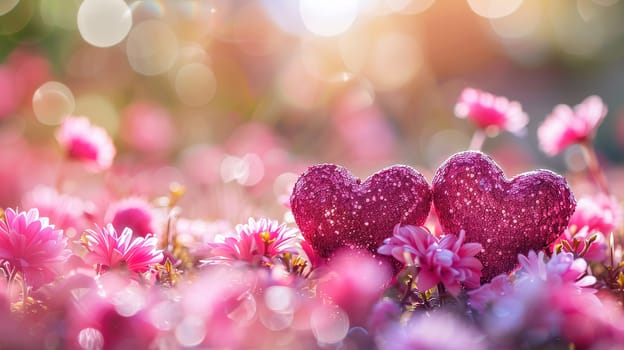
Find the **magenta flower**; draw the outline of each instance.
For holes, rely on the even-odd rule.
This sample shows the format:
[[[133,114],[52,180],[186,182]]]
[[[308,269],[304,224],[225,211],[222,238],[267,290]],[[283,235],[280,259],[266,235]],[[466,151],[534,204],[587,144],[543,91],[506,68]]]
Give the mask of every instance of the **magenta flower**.
[[[154,225],[153,226],[154,221],[153,210],[149,203],[144,199],[137,197],[131,197],[122,200],[112,205],[111,206],[106,216],[106,221],[111,223],[117,231],[123,231],[124,228],[130,228],[135,235],[143,237],[147,236],[149,234],[155,234]]]
[[[465,231],[461,231],[459,237],[449,233],[439,240],[424,227],[420,227],[408,225],[404,226],[396,225],[393,236],[384,240],[383,245],[377,250],[380,254],[392,256],[406,265],[415,265],[418,269],[417,288],[424,292],[441,282],[452,295],[459,295],[461,288],[460,283],[469,288],[477,288],[480,284],[481,271],[484,265],[474,256],[481,251],[482,247],[480,243],[464,243]]]
[[[279,255],[287,252],[296,253],[300,250],[300,238],[296,230],[287,228],[285,224],[280,224],[276,221],[263,218],[257,221],[250,217],[248,224],[236,226],[237,235],[233,237],[226,237],[223,242],[208,243],[208,247],[211,257],[202,261],[207,264],[222,263],[230,264],[237,261],[241,261],[256,265],[265,262],[269,262]]]
[[[85,257],[86,263],[95,264],[100,268],[111,269],[124,266],[129,270],[133,272],[140,273],[146,272],[152,268],[154,264],[160,263],[163,259],[163,254],[162,250],[157,249],[157,239],[149,235],[132,239],[133,234],[131,229],[125,227],[120,236],[111,223],[106,226],[93,231],[90,229],[86,231],[83,237],[83,245],[88,251]]]
[[[607,108],[598,96],[590,96],[580,104],[574,107],[574,111],[569,105],[558,105],[538,129],[538,136],[541,148],[547,154],[553,156],[558,154],[571,145],[577,143],[582,143],[592,139],[596,130],[604,118],[607,112]]]
[[[615,197],[600,193],[591,197],[583,197],[578,200],[575,211],[570,219],[569,226],[576,226],[577,230],[587,226],[589,231],[598,231],[604,234],[610,234],[620,224],[622,213],[619,203]]]
[[[497,132],[502,129],[515,133],[521,133],[524,129],[528,122],[528,115],[523,111],[520,103],[515,101],[510,101],[506,98],[501,96],[496,96],[490,93],[471,88],[465,88],[461,94],[455,107],[455,115],[459,118],[467,118],[472,120],[480,129]]]
[[[71,252],[67,249],[67,241],[62,232],[49,223],[48,218],[40,217],[37,209],[19,212],[9,208],[4,212],[4,219],[0,220],[0,259],[8,263],[13,268],[20,272],[29,285],[36,287],[44,283],[52,281],[57,274],[55,270],[59,264],[65,261]]]
[[[112,140],[103,128],[92,125],[86,117],[66,117],[56,135],[57,140],[64,149],[68,158],[83,162],[95,170],[104,170],[111,166],[116,153]]]

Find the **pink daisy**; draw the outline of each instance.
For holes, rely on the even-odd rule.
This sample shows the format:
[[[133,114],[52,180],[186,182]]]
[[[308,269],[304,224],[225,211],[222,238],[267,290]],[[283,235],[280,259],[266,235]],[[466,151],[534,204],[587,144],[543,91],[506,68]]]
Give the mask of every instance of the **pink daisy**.
[[[418,267],[417,289],[423,292],[433,287],[439,283],[443,284],[451,294],[457,296],[461,290],[460,283],[469,288],[477,288],[480,284],[481,271],[484,265],[474,256],[481,251],[482,247],[480,243],[464,243],[465,231],[460,231],[459,237],[452,234],[444,235],[440,241],[424,227],[420,227],[408,225],[404,226],[396,225],[393,236],[384,240],[383,245],[377,250],[380,254],[392,256],[404,264]]]
[[[555,107],[551,115],[548,116],[538,130],[538,136],[541,148],[547,154],[553,156],[558,154],[569,146],[576,143],[582,143],[592,139],[596,130],[606,115],[607,108],[599,96],[590,96],[581,103],[572,109],[570,106],[562,104]]]
[[[615,197],[600,193],[590,197],[583,197],[578,200],[575,211],[570,219],[569,226],[576,226],[577,230],[587,226],[589,231],[598,231],[604,234],[609,234],[620,224],[622,213],[620,205]]]
[[[91,211],[93,204],[76,197],[67,194],[59,193],[56,189],[46,186],[37,186],[29,192],[25,194],[22,200],[23,205],[27,208],[37,208],[42,216],[48,217],[51,222],[57,227],[63,229],[67,236],[69,230],[77,231],[81,232],[88,225],[85,214]]]
[[[473,121],[480,129],[496,132],[502,129],[515,133],[521,133],[524,129],[528,122],[528,115],[523,111],[520,103],[515,101],[510,101],[506,98],[501,96],[496,96],[490,93],[471,88],[465,88],[461,94],[455,107],[455,115],[459,118],[467,118]]]
[[[67,241],[61,230],[55,229],[54,225],[50,225],[48,218],[40,217],[37,209],[19,212],[9,208],[4,213],[4,217],[0,222],[0,259],[8,263],[13,268],[20,272],[29,285],[36,286],[52,281],[56,275],[56,268],[58,264],[64,262],[71,252],[67,249]]]
[[[520,254],[518,256],[518,260],[521,266],[520,270],[516,272],[517,279],[521,280],[525,279],[530,281],[537,280],[545,281],[552,285],[555,285],[568,283],[576,285],[578,287],[587,287],[593,285],[596,281],[595,277],[586,274],[588,263],[582,258],[575,258],[573,254],[566,252],[554,255],[546,262],[544,252],[535,253],[532,249],[527,256]]]
[[[163,254],[162,250],[157,249],[157,239],[149,235],[132,239],[132,229],[126,228],[119,235],[111,223],[103,228],[99,228],[95,230],[88,229],[83,237],[83,245],[88,252],[85,257],[86,262],[92,264],[96,264],[100,267],[110,269],[124,266],[132,272],[141,273],[145,272],[152,268],[154,264],[160,263],[163,259]]]
[[[68,158],[86,163],[90,165],[92,169],[99,170],[104,170],[111,166],[116,153],[112,140],[104,129],[100,127],[92,125],[87,117],[66,117],[56,134],[57,140],[64,149]]]
[[[252,264],[260,264],[264,262],[269,262],[280,255],[287,252],[296,253],[300,250],[300,238],[296,230],[287,228],[285,224],[280,224],[276,221],[263,218],[257,221],[250,217],[248,224],[236,226],[237,235],[233,237],[226,237],[223,242],[208,243],[208,246],[211,257],[202,261],[207,264],[222,263],[232,263],[238,261],[243,261]]]
[[[481,312],[484,311],[498,300],[505,297],[513,292],[513,286],[506,274],[502,274],[493,278],[490,283],[485,284],[477,289],[468,292],[469,299],[468,304],[473,308]]]
[[[131,229],[134,234],[138,236],[144,237],[150,234],[155,234],[154,225],[154,216],[152,212],[153,210],[151,206],[145,199],[138,197],[132,197],[121,200],[110,207],[106,217],[106,221],[111,223],[117,231],[123,231],[126,227]]]

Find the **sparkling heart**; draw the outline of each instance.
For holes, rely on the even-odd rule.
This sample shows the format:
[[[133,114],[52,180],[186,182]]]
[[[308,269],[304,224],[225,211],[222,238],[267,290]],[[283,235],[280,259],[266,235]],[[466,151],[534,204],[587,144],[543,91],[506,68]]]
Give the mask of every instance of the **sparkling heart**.
[[[480,242],[483,246],[483,251],[477,256],[484,265],[483,279],[487,281],[498,274],[510,272],[517,265],[517,254],[526,254],[531,250],[540,250],[545,248],[557,238],[565,229],[576,205],[574,197],[565,179],[561,176],[547,170],[541,170],[525,173],[508,180],[499,166],[488,156],[479,152],[463,152],[452,156],[437,170],[432,183],[433,203],[441,225],[445,232],[458,234],[461,229],[466,230],[466,242]]]
[[[374,174],[363,182],[354,176],[346,169],[337,165],[321,164],[309,168],[296,182],[290,201],[293,214],[296,222],[305,237],[320,256],[327,258],[342,247],[363,248],[375,253],[385,238],[390,237],[396,224],[423,225],[428,215],[431,202],[431,191],[426,179],[413,168],[406,166],[395,166],[384,169]]]

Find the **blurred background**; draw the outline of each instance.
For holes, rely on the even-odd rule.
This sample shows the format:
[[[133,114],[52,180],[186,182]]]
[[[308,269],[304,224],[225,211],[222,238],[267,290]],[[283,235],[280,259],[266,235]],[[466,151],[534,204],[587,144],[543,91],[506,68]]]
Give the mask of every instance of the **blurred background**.
[[[461,89],[471,86],[519,101],[531,119],[524,137],[503,133],[487,140],[483,149],[504,167],[507,175],[542,167],[568,173],[571,179],[585,167],[579,151],[573,147],[557,158],[549,158],[539,151],[535,130],[558,103],[574,105],[593,93],[602,96],[610,111],[599,131],[596,147],[612,178],[618,178],[618,164],[624,161],[624,118],[620,95],[624,89],[624,2],[617,0],[221,0],[0,0],[0,182],[0,206],[14,206],[23,191],[36,183],[54,183],[60,168],[54,133],[65,114],[84,115],[107,130],[115,140],[119,155],[110,175],[83,174],[71,169],[64,191],[92,194],[90,183],[104,180],[109,191],[120,197],[130,194],[162,195],[171,181],[179,181],[192,190],[185,196],[191,215],[225,217],[277,211],[288,196],[290,186],[308,165],[321,162],[340,163],[364,178],[382,167],[397,163],[410,164],[430,179],[437,166],[452,153],[466,149],[476,126],[452,113]],[[242,210],[237,200],[252,204]]]

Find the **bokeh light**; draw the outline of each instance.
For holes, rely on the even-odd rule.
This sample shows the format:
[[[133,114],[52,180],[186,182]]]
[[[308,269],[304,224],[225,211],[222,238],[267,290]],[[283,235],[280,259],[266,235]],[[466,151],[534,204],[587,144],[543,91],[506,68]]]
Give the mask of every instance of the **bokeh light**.
[[[299,0],[301,17],[306,28],[312,33],[322,36],[334,36],[346,32],[355,21],[359,11],[358,0],[344,0],[340,1],[326,0]]]
[[[184,318],[176,328],[175,331],[175,336],[179,343],[181,345],[185,347],[193,347],[199,345],[204,339],[206,335],[206,328],[205,324],[201,318],[192,315]]]
[[[522,4],[514,12],[507,16],[500,18],[494,18],[490,19],[490,23],[496,34],[504,38],[520,38],[528,36],[537,30],[541,22],[542,13],[541,2],[533,0],[524,0]]]
[[[318,308],[313,311],[310,320],[313,333],[319,345],[325,345],[339,343],[345,338],[349,329],[349,317],[343,310],[336,306],[330,305],[323,306]]]
[[[406,14],[416,14],[425,11],[434,4],[435,0],[385,0],[388,7],[392,9],[392,11],[398,12]]]
[[[91,122],[102,127],[113,135],[117,135],[119,127],[119,114],[115,106],[110,101],[110,100],[103,96],[98,94],[87,94],[79,96],[76,100],[75,114],[86,116],[91,120]]]
[[[493,0],[468,0],[468,3],[473,11],[477,14],[483,17],[488,18],[498,18],[507,16],[511,14],[521,6],[523,0],[507,0],[503,1]]]
[[[214,97],[217,87],[217,83],[215,75],[210,68],[206,65],[198,63],[190,63],[178,69],[174,83],[176,92],[181,101],[188,106],[201,106],[207,104]]]
[[[138,73],[149,76],[158,75],[167,72],[173,65],[176,59],[178,52],[178,40],[176,35],[172,30],[167,23],[159,20],[146,20],[136,25],[131,31],[126,41],[126,52],[129,63],[133,70]]]
[[[126,3],[122,0],[84,0],[80,6],[77,17],[78,29],[83,39],[92,45],[99,47],[109,47],[120,43],[128,34],[132,25],[132,14],[130,9]]]
[[[0,16],[7,14],[9,12],[18,4],[19,0],[0,0]]]
[[[65,85],[59,82],[52,81],[44,84],[35,91],[32,100],[33,111],[38,121],[46,125],[56,125],[60,124],[64,117],[72,113],[75,107],[75,101],[71,90]]]
[[[36,2],[23,0],[22,1],[6,0],[0,0],[0,35],[10,35],[18,32],[27,27],[34,15]],[[2,15],[2,10],[7,11]]]

